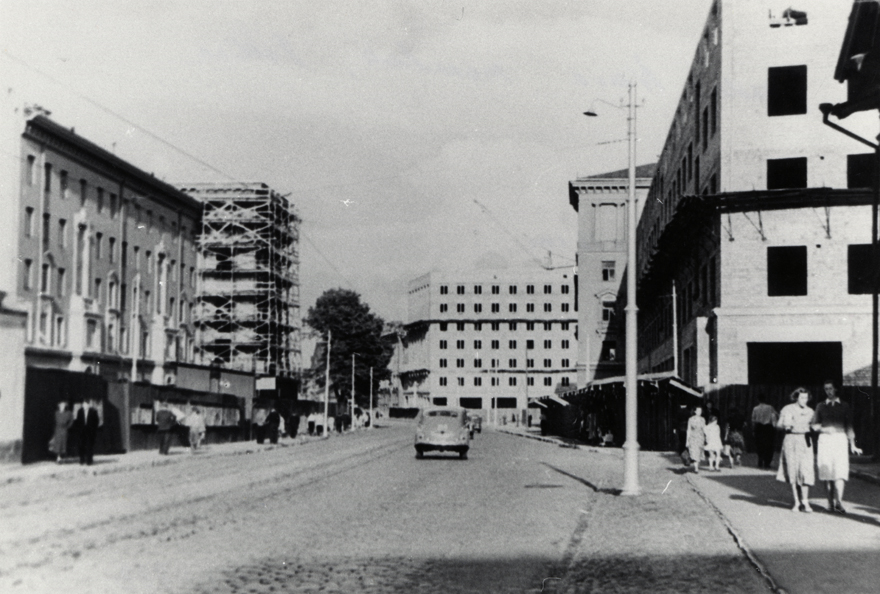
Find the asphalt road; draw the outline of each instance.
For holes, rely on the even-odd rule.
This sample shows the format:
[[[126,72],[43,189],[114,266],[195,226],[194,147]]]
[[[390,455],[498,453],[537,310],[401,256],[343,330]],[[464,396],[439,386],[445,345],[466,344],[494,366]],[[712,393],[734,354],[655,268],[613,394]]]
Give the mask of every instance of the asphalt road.
[[[110,474],[5,484],[0,487],[0,592],[126,592],[236,593],[285,592],[481,592],[542,592],[569,563],[586,515],[602,485],[584,483],[584,457],[581,452],[494,432],[477,434],[467,461],[450,454],[427,455],[423,460],[415,459],[410,425],[361,432],[288,448],[238,456],[190,457],[180,463]],[[593,455],[593,464],[602,465],[606,457]]]

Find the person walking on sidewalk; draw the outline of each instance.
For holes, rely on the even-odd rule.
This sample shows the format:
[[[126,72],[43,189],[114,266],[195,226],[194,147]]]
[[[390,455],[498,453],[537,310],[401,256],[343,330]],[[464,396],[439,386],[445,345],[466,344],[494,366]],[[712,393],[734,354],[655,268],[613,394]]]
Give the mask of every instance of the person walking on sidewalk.
[[[718,417],[714,414],[709,417],[708,422],[704,429],[705,435],[705,440],[706,444],[704,448],[707,454],[710,470],[720,471],[720,465],[721,453],[723,446],[721,438],[720,428],[718,422]]]
[[[744,415],[736,408],[732,408],[727,415],[727,422],[725,430],[724,445],[725,454],[729,457],[731,468],[736,464],[741,465],[741,458],[745,448],[745,444],[743,432],[745,421]]]
[[[157,431],[159,439],[159,451],[160,455],[168,455],[169,453],[172,435],[172,431],[176,424],[176,417],[169,407],[168,402],[163,400],[159,404],[156,416]]]
[[[67,407],[67,401],[60,401],[55,416],[55,422],[53,436],[49,444],[49,450],[57,455],[57,463],[61,464],[67,452],[68,432],[74,421],[72,413]]]
[[[774,451],[775,433],[775,429],[778,419],[777,413],[771,405],[767,404],[764,394],[761,393],[757,395],[758,404],[753,409],[751,418],[755,438],[759,469],[770,469]]]
[[[79,439],[79,457],[81,465],[93,465],[94,449],[98,431],[101,423],[99,414],[97,408],[97,402],[92,398],[87,398],[83,403],[77,414],[76,423],[80,430]]]
[[[845,514],[845,509],[842,504],[845,484],[849,477],[849,452],[858,455],[862,455],[862,450],[856,446],[855,439],[852,410],[847,403],[840,401],[835,383],[831,380],[826,380],[823,386],[828,399],[817,405],[812,421],[812,428],[819,433],[818,442],[817,464],[820,480],[825,481],[828,500],[828,510]]]
[[[691,417],[688,422],[686,444],[693,466],[694,472],[699,474],[699,466],[702,460],[705,442],[705,420],[702,415],[702,406],[696,406]]]
[[[185,423],[189,430],[189,445],[193,453],[199,448],[206,434],[206,423],[199,407],[193,407],[190,413],[185,419]]]
[[[803,511],[809,513],[813,511],[809,503],[809,487],[813,485],[815,480],[811,427],[814,411],[808,406],[811,396],[805,388],[798,388],[790,396],[791,403],[782,408],[777,427],[785,432],[776,479],[781,482],[787,482],[791,485],[793,500],[792,512]]]

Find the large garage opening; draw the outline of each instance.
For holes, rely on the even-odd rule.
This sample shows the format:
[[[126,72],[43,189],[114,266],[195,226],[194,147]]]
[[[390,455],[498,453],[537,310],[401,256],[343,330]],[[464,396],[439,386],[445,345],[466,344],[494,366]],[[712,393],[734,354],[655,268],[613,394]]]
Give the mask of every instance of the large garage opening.
[[[839,382],[842,378],[842,344],[838,342],[809,342],[789,343],[748,343],[748,382],[753,385],[817,385],[830,378]]]
[[[478,397],[460,397],[459,402],[460,406],[467,409],[482,409],[482,398]]]

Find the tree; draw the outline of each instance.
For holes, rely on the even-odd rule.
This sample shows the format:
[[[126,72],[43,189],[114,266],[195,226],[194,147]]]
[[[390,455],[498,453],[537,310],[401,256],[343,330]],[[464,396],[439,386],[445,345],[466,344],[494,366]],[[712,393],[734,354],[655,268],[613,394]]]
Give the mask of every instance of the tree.
[[[355,354],[355,404],[368,404],[370,389],[370,368],[373,368],[373,392],[375,396],[380,381],[389,377],[388,365],[393,351],[381,340],[384,323],[382,319],[371,312],[369,306],[362,302],[358,293],[343,289],[332,289],[324,292],[317,300],[314,306],[309,308],[305,321],[311,328],[320,333],[326,342],[328,331],[332,332],[330,363],[330,384],[338,402],[350,400],[352,355]],[[325,386],[326,350],[323,357],[320,361],[315,361],[315,367],[309,372],[319,386]]]

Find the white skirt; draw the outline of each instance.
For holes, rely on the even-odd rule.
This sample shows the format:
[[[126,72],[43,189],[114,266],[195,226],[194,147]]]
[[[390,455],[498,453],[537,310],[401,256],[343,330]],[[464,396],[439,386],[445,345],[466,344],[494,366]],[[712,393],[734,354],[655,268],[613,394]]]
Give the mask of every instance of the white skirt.
[[[833,433],[831,434],[820,434],[818,439],[816,460],[819,480],[827,481],[838,480],[849,480],[849,455],[847,434],[841,433]]]

